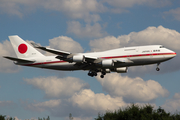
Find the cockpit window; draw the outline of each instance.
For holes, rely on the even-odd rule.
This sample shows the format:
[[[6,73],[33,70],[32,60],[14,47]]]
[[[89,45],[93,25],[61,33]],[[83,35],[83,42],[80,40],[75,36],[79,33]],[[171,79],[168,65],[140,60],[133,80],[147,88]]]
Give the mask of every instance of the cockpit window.
[[[160,48],[164,48],[164,46],[160,46]]]

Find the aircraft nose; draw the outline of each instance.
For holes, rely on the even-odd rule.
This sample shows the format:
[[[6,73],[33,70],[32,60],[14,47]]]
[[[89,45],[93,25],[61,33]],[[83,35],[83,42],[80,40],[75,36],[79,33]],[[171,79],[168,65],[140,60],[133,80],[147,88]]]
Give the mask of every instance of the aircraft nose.
[[[174,54],[173,52],[175,58],[176,54],[174,51]]]
[[[166,55],[163,56],[167,59],[171,59],[175,57],[176,56],[176,52],[173,51],[169,49],[166,49],[167,51]]]
[[[172,58],[176,56],[176,52],[175,52],[171,50],[170,49],[171,53],[170,51],[171,55]]]

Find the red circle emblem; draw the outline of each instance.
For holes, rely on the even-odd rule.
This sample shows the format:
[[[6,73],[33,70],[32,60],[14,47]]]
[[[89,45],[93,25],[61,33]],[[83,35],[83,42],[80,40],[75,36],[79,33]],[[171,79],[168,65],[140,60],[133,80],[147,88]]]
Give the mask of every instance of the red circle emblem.
[[[26,53],[26,52],[28,48],[26,44],[20,44],[18,48],[18,51],[22,54]]]

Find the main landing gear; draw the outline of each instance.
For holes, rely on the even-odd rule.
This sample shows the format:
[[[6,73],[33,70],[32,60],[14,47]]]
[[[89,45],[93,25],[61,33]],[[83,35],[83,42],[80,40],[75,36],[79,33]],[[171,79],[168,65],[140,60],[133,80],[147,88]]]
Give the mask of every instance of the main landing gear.
[[[90,70],[88,74],[88,76],[95,77],[93,76],[97,76],[97,72],[101,72],[101,73],[100,77],[103,78],[104,78],[104,77],[106,74],[106,72],[98,70],[92,70],[94,71]]]
[[[157,65],[156,71],[160,71],[159,65],[161,64],[159,62]]]
[[[101,74],[101,76],[99,77],[104,78],[104,75],[106,75],[106,72],[102,71]]]
[[[89,71],[88,76],[95,77],[93,76],[97,76],[97,72],[95,71]]]

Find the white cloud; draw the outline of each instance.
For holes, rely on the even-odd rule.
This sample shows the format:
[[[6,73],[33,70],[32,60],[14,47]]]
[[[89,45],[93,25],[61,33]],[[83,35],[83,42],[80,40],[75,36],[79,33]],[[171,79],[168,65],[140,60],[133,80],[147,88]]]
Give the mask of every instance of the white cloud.
[[[2,13],[6,13],[12,15],[16,15],[20,17],[24,16],[23,15],[35,10],[41,8],[48,10],[58,11],[63,13],[70,17],[70,18],[77,19],[83,19],[87,22],[95,22],[100,20],[100,19],[99,15],[93,13],[98,13],[102,12],[106,10],[106,7],[102,4],[96,0],[45,0],[47,1],[41,0],[30,0],[32,1],[26,0],[1,0],[0,8],[1,12]]]
[[[43,102],[37,103],[32,103],[27,106],[27,108],[33,111],[36,110],[34,111],[42,112],[48,109],[51,110],[52,110],[58,107],[59,105],[60,107],[61,101],[62,100],[58,99],[56,100],[51,100]]]
[[[120,108],[118,107],[123,107],[127,105],[128,104],[123,101],[122,97],[116,97],[114,98],[109,95],[106,95],[102,93],[97,93],[95,94],[92,90],[88,89],[84,89],[79,92],[72,95],[73,96],[67,99],[61,99],[51,100],[43,102],[27,103],[25,106],[25,108],[29,110],[39,112],[48,111],[53,115],[51,116],[62,117],[67,117],[68,114],[71,113],[75,119],[79,120],[82,119],[89,119],[93,116],[95,116],[99,113],[98,112],[104,113],[107,110],[114,110]]]
[[[1,43],[0,44],[0,52],[1,50],[0,55],[0,64],[1,62],[0,67],[0,72],[9,72],[7,73],[11,72],[15,72],[19,71],[20,67],[14,64],[13,61],[11,61],[7,59],[3,58],[3,56],[13,56],[14,58],[15,54],[15,53],[10,42],[6,40],[7,41],[5,41]]]
[[[175,112],[177,109],[179,112],[180,108],[180,93],[175,93],[175,94],[172,99],[170,99],[166,100],[166,101],[162,106],[164,109],[170,112]]]
[[[151,102],[159,97],[163,97],[168,95],[168,91],[161,86],[158,82],[151,80],[145,81],[139,77],[135,78],[123,77],[117,74],[111,74],[107,75],[104,79],[96,78],[101,84],[103,88],[108,94],[100,93],[94,93],[91,89],[87,89],[88,85],[82,81],[76,78],[69,77],[61,79],[62,78],[52,77],[42,78],[26,79],[25,81],[30,84],[39,89],[45,91],[46,96],[56,98],[52,99],[43,102],[25,103],[25,108],[32,111],[41,112],[48,111],[52,114],[50,116],[63,117],[67,118],[67,115],[72,114],[74,118],[78,120],[85,119],[89,120],[98,113],[103,113],[107,110],[115,110],[120,108],[125,107],[131,103],[136,103],[139,105],[144,105],[143,102],[148,103],[146,102]],[[58,98],[61,97],[61,99]]]
[[[68,120],[67,116],[70,112],[71,113],[74,119],[77,120],[82,120],[86,119],[87,120],[92,119],[93,116],[97,116],[98,113],[105,113],[105,111],[109,110],[113,111],[119,109],[119,108],[123,108],[131,104],[124,102],[124,101],[122,97],[113,97],[109,95],[106,95],[102,93],[94,93],[92,90],[88,89],[84,89],[72,95],[73,96],[67,99],[58,99],[41,102],[27,103],[26,108],[27,109],[33,111],[40,112],[49,111],[51,114],[51,116],[62,117],[63,117]],[[137,103],[138,105],[142,106],[145,104],[141,103]],[[155,106],[157,105],[153,104],[151,105]]]
[[[164,12],[164,16],[167,18],[170,17],[172,19],[170,16],[171,16],[176,20],[180,21],[180,7],[178,8],[169,10],[169,11]]]
[[[23,103],[26,109],[33,111],[40,112],[48,111],[53,115],[51,116],[66,117],[70,113],[72,113],[73,117],[78,120],[83,119],[91,119],[93,115],[94,117],[99,112],[103,113],[107,110],[114,110],[120,108],[118,107],[123,107],[127,105],[128,104],[124,102],[122,97],[111,97],[110,95],[106,95],[102,93],[94,93],[92,90],[88,89],[89,85],[80,80],[76,78],[71,78],[71,77],[60,79],[62,78],[52,77],[48,77],[46,78],[42,78],[26,79],[25,81],[29,84],[33,85],[35,87],[40,89],[44,91],[48,97],[59,98],[60,96],[64,96],[66,97],[61,97],[61,99],[52,99],[47,101],[41,102],[27,103]]]
[[[95,22],[101,20],[100,16],[97,14],[101,13],[108,12],[110,11],[114,13],[120,13],[129,11],[126,9],[137,5],[143,5],[155,7],[163,7],[171,4],[171,1],[167,0],[119,0],[101,0],[103,1],[95,0],[45,0],[47,1],[41,0],[15,0],[1,0],[0,9],[1,13],[5,14],[14,15],[21,17],[26,14],[37,10],[41,8],[47,10],[57,11],[62,13],[68,16],[73,19],[83,19],[86,23]]]
[[[107,35],[107,33],[103,31],[101,25],[99,23],[95,23],[92,25],[88,23],[85,27],[81,26],[83,25],[79,23],[81,22],[76,21],[72,21],[67,23],[68,25],[67,32],[70,33],[74,34],[79,37],[88,37],[92,38],[97,37],[101,37]]]
[[[89,44],[91,48],[91,51],[102,51],[112,49],[121,47],[120,46],[120,39],[119,41],[116,37],[112,36],[106,36],[108,37],[92,40],[94,41],[91,40]]]
[[[81,80],[77,78],[70,77],[64,78],[51,77],[43,78],[45,77],[41,77],[39,78],[27,79],[23,80],[27,82],[27,84],[30,84],[37,88],[42,90],[45,91],[46,97],[52,98],[50,97],[56,98],[63,97],[61,96],[68,97],[72,95],[76,92],[78,92],[83,89],[85,88],[89,88],[89,85],[86,83],[85,83]]]
[[[44,7],[47,9],[53,9],[51,10],[61,11],[65,13],[71,17],[71,18],[78,19],[83,19],[87,22],[95,21],[94,22],[101,20],[100,19],[99,15],[95,14],[92,14],[98,12],[102,12],[106,10],[106,6],[105,8],[104,5],[98,2],[96,1],[98,0],[60,0],[62,1],[54,0],[50,0],[44,3]],[[87,20],[88,19],[90,20]]]
[[[102,1],[106,2],[111,5],[116,7],[123,8],[128,8],[132,7],[136,5],[143,5],[155,7],[163,7],[171,4],[171,1],[167,0],[104,0]]]
[[[84,51],[80,44],[72,39],[72,38],[65,36],[60,36],[49,40],[50,44],[49,44],[51,48],[62,50],[71,52],[76,53],[80,53]]]
[[[94,111],[98,112],[99,111],[114,110],[118,108],[126,105],[127,104],[123,101],[122,97],[117,97],[113,98],[109,95],[106,95],[102,93],[99,93],[95,94],[92,90],[88,89],[85,89],[78,93],[74,94],[70,100],[72,102],[73,106],[76,106],[86,111],[86,110],[89,111]]]
[[[168,95],[168,91],[164,88],[157,82],[153,80],[144,81],[141,77],[132,78],[125,76],[124,77],[119,74],[115,73],[112,73],[107,75],[106,76],[104,79],[102,79],[98,77],[97,79],[101,84],[103,88],[106,92],[112,96],[117,97],[118,97],[122,96],[125,101],[133,103],[136,102],[151,102],[160,96],[165,97]]]
[[[20,17],[24,16],[22,15],[24,14],[34,10],[38,4],[39,4],[41,3],[35,0],[30,0],[32,1],[26,0],[1,0],[0,8],[1,12],[1,13],[5,13],[6,15],[6,13],[12,15],[16,15]]]

